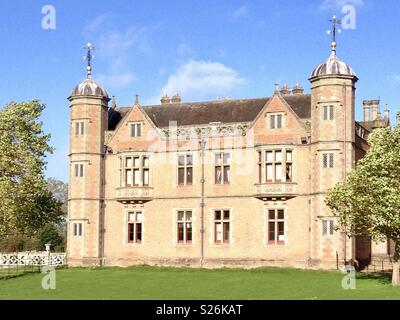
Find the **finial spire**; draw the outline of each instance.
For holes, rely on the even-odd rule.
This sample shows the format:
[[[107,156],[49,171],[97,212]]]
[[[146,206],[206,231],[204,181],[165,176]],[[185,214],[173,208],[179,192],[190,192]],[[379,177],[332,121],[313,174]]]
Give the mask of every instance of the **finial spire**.
[[[332,53],[336,54],[337,42],[336,43],[337,34],[341,34],[341,30],[337,27],[340,25],[341,25],[341,20],[339,20],[336,16],[332,16],[334,17],[329,21],[333,24],[332,30],[328,30],[327,34],[332,34],[332,41],[331,43]]]
[[[87,59],[87,78],[90,79],[92,74],[92,67],[91,63],[94,58],[94,56],[92,53],[95,49],[93,45],[89,42],[84,49],[87,50],[87,54],[84,58],[86,61]]]
[[[139,101],[139,96],[137,93],[135,96],[135,103],[134,103],[136,106],[140,104]]]

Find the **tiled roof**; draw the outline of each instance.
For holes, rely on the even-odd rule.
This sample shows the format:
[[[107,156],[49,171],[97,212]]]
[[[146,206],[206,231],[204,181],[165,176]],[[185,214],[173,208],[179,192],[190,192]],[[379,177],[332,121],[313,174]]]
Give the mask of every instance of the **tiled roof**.
[[[254,120],[271,98],[260,98],[258,99],[223,100],[204,102],[173,104],[152,106],[142,106],[144,111],[157,127],[168,127],[171,122],[177,122],[177,126],[188,126],[209,124],[213,122],[230,123],[250,122]],[[311,116],[311,95],[306,94],[300,95],[288,95],[283,97],[300,119],[309,119]],[[132,108],[119,108],[109,113],[109,130],[113,130],[128,112]]]

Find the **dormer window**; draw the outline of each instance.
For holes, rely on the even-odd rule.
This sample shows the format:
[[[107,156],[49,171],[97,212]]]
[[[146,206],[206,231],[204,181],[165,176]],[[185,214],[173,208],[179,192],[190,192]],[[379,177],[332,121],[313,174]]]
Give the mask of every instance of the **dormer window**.
[[[134,123],[132,124],[131,125],[131,137],[135,138],[137,137],[141,137],[142,135],[142,124],[140,123]]]
[[[283,128],[283,124],[284,120],[283,114],[271,114],[269,115],[270,129],[279,129]]]

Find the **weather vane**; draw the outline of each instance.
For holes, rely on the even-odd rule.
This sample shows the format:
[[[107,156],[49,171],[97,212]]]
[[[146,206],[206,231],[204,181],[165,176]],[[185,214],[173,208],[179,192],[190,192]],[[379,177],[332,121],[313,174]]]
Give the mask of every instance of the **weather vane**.
[[[327,32],[328,34],[332,34],[333,40],[332,38],[331,48],[332,46],[332,51],[336,52],[337,43],[336,40],[337,34],[341,34],[341,30],[337,27],[340,25],[341,25],[341,20],[339,20],[335,15],[330,21],[333,25],[333,26],[332,30],[328,30]]]
[[[92,67],[91,63],[94,58],[94,55],[92,55],[92,51],[96,50],[95,49],[91,43],[89,42],[84,49],[87,50],[87,54],[84,58],[86,61],[87,59],[87,77],[90,78],[91,78],[92,71]]]

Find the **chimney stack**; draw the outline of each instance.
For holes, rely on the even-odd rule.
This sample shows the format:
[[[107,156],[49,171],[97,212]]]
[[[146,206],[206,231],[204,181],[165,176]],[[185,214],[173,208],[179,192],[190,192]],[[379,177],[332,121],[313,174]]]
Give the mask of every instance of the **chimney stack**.
[[[385,120],[391,119],[390,118],[390,111],[387,104],[386,104],[384,112],[384,116]]]
[[[179,93],[176,93],[172,98],[172,100],[171,100],[173,104],[178,104],[182,102],[181,95],[180,97]]]
[[[280,91],[281,94],[284,95],[290,95],[290,93],[291,93],[289,88],[287,84],[284,84]]]
[[[170,104],[171,103],[171,99],[169,98],[168,94],[164,94],[161,99],[161,101],[160,99],[162,105]]]
[[[372,100],[370,101],[371,105],[372,119],[371,119],[372,121],[377,119],[378,118],[379,108],[380,100]]]
[[[302,86],[301,86],[298,82],[292,90],[292,93],[295,95],[302,95],[304,92],[304,90]]]
[[[371,102],[368,100],[364,100],[363,103],[364,118],[364,122],[366,122],[371,121]]]

